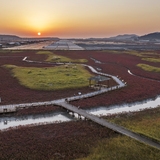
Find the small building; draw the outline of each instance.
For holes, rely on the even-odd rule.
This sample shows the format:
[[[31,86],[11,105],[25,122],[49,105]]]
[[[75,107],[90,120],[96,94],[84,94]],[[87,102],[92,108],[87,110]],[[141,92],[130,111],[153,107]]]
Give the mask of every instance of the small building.
[[[107,88],[109,87],[109,82],[111,78],[105,76],[97,75],[99,76],[90,77],[89,80],[89,87],[91,87],[96,89]]]

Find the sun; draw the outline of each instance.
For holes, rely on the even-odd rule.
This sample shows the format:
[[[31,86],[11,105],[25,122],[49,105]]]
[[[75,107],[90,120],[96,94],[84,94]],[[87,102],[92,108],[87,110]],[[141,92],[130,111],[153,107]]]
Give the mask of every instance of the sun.
[[[41,34],[41,32],[40,32],[37,33],[39,37]]]

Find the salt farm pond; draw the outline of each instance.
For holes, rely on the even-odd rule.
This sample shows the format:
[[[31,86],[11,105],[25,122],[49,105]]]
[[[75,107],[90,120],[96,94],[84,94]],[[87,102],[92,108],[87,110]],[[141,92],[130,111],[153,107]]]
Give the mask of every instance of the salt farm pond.
[[[15,116],[5,117],[0,116],[0,130],[2,130],[7,129],[11,127],[15,127],[29,125],[37,125],[42,124],[57,123],[71,121],[76,119],[77,115],[75,113],[75,117],[73,117],[69,114],[64,112],[55,112],[53,113],[49,113],[37,115],[28,115],[16,117]],[[125,112],[130,112],[137,111],[149,108],[155,108],[160,105],[160,96],[157,97],[157,98],[135,103],[129,104],[119,105],[115,105],[108,107],[98,107],[85,111],[91,114],[99,116],[103,115],[107,115],[120,113]]]

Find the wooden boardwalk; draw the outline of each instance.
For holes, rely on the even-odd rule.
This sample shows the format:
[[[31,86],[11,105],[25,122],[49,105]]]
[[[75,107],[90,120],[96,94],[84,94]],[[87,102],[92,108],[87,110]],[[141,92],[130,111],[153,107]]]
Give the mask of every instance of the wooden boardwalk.
[[[64,98],[56,100],[49,101],[39,102],[26,103],[18,104],[1,105],[0,106],[0,113],[11,112],[16,112],[17,109],[20,109],[32,107],[41,106],[54,105],[60,102],[65,102],[66,98],[68,102],[76,100],[78,100],[86,98],[94,97],[94,96],[114,90],[118,89],[125,86],[126,85],[119,86],[121,85],[119,85],[112,87],[108,88],[104,88],[100,90],[88,93],[75,96]]]
[[[17,104],[1,105],[0,106],[0,113],[15,112],[17,109],[24,108],[39,106],[48,105],[53,105],[58,102],[64,102],[66,98],[69,101],[80,100],[78,99],[88,98],[104,93],[121,88],[126,86],[127,85],[126,82],[123,81],[118,78],[118,77],[104,73],[99,72],[96,70],[91,66],[85,64],[81,64],[84,66],[89,68],[92,72],[102,76],[111,77],[117,84],[118,85],[108,88],[103,88],[100,90],[96,91],[81,95],[69,97],[57,100],[48,101],[42,102],[37,102],[29,103]],[[30,63],[43,63],[38,61],[33,61],[27,60],[27,57],[24,57],[22,61],[24,61]],[[61,65],[61,63],[58,64]]]
[[[155,148],[160,149],[160,143],[156,142],[152,140],[148,137],[144,137],[138,134],[128,130],[122,127],[107,121],[108,120],[105,120],[96,116],[92,115],[81,109],[79,109],[76,107],[65,102],[60,102],[62,103],[57,103],[57,105],[62,107],[74,113],[78,113],[77,114],[82,116],[86,118],[87,119],[91,120],[96,123],[100,124],[100,125],[108,128],[123,135],[125,135],[138,141],[146,144]]]
[[[118,77],[103,73],[97,71],[91,66],[89,66],[84,64],[82,65],[87,67],[94,73],[105,76],[110,77],[114,79],[118,85],[113,87],[101,89],[101,90],[89,93],[82,95],[65,98],[57,100],[42,102],[27,103],[21,104],[3,105],[0,106],[0,111],[2,114],[4,110],[12,111],[16,111],[16,109],[21,108],[38,106],[47,105],[57,105],[62,107],[74,113],[76,113],[80,116],[82,116],[93,121],[94,122],[100,124],[100,125],[111,129],[114,130],[114,131],[132,138],[156,148],[160,149],[160,143],[152,141],[151,139],[144,137],[141,136],[124,128],[117,125],[111,123],[106,120],[103,119],[87,113],[86,111],[79,109],[78,108],[67,103],[66,102],[66,98],[68,102],[71,101],[86,98],[92,97],[109,91],[118,89],[126,86],[126,83],[120,80]],[[38,62],[27,60],[27,57],[26,57],[22,60],[31,63],[41,63],[43,62]]]

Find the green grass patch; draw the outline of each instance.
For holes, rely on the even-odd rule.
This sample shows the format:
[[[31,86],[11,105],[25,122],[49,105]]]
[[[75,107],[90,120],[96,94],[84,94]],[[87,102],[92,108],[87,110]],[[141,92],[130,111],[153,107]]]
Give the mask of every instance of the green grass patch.
[[[137,66],[146,71],[153,72],[160,72],[160,67],[156,67],[145,64],[138,64]]]
[[[39,51],[35,54],[45,54],[47,55],[54,54],[50,51],[45,51],[41,50],[43,51]]]
[[[22,53],[24,51],[22,50],[12,50],[12,53]]]
[[[160,107],[159,107],[155,109],[146,110],[134,113],[128,113],[112,117],[113,118],[109,117],[107,119],[112,122],[115,123],[135,132],[142,134],[156,140],[160,142]]]
[[[125,136],[118,136],[118,137],[107,139],[105,139],[99,142],[96,147],[92,148],[91,151],[90,155],[88,157],[84,158],[76,159],[79,160],[147,160],[145,159],[154,160],[159,160],[160,158],[160,150],[156,149],[141,143],[135,140]]]
[[[78,65],[66,65],[54,67],[37,68],[33,67],[20,67],[13,65],[6,65],[4,66],[11,70],[13,76],[17,78],[21,85],[22,85],[28,88],[38,90],[55,90],[73,88],[77,88],[84,87],[89,85],[88,80],[92,75],[86,70],[82,66]]]
[[[46,61],[51,62],[59,62],[66,63],[70,62],[79,63],[85,63],[88,61],[85,59],[73,59],[63,56],[55,54],[50,51],[40,51],[36,53],[39,54],[44,54],[48,55],[48,59],[47,57]]]
[[[131,50],[132,51],[122,51],[110,50],[106,50],[101,52],[107,52],[115,54],[123,54],[123,53],[136,56],[144,58],[148,58],[152,56],[155,56],[155,55],[158,56],[156,55],[160,55],[154,52],[143,52]]]
[[[160,58],[142,58],[142,60],[152,62],[159,63],[160,62]]]
[[[159,55],[157,53],[153,52],[146,52],[132,51],[125,51],[124,53],[136,56],[144,58],[146,58],[150,56],[152,56]]]
[[[122,54],[122,52],[121,51],[113,50],[103,50],[100,52],[108,52],[114,54]]]
[[[0,49],[0,53],[22,53],[24,51],[20,50],[12,50],[4,49]]]
[[[9,53],[11,51],[8,50],[0,49],[0,53]]]
[[[143,52],[131,51],[125,51],[124,53],[136,56],[141,57],[146,57],[142,54],[145,54]]]

